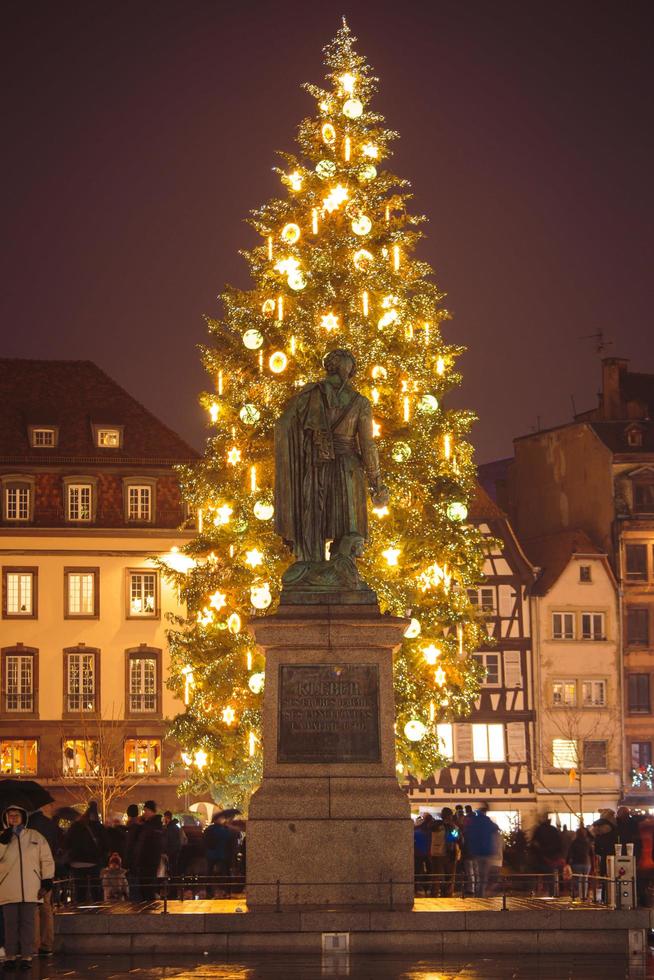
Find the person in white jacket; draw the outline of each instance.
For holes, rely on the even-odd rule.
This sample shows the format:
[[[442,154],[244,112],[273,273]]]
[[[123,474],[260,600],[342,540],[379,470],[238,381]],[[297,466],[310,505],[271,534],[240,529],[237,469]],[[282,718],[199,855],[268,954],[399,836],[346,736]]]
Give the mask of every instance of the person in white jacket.
[[[38,903],[42,902],[45,892],[51,889],[55,871],[54,861],[49,844],[39,832],[28,827],[28,813],[20,807],[11,806],[3,813],[2,824],[5,829],[0,836],[0,902],[4,917],[6,958],[3,969],[10,970],[17,968],[28,969],[31,964],[34,940],[35,909]]]

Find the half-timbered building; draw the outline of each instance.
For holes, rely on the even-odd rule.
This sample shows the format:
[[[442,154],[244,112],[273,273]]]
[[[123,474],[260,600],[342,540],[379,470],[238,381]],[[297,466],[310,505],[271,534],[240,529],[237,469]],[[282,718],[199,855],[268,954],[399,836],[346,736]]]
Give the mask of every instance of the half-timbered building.
[[[482,488],[478,487],[470,512],[470,520],[476,524],[488,542],[483,581],[469,596],[485,623],[489,641],[472,654],[482,665],[485,673],[479,697],[469,717],[438,725],[443,751],[452,760],[450,764],[422,782],[413,779],[410,789],[411,802],[416,809],[438,809],[444,805],[487,803],[495,820],[505,829],[515,824],[529,825],[535,817],[536,799],[533,777],[534,726],[533,667],[529,593],[536,574],[517,541],[507,517]]]

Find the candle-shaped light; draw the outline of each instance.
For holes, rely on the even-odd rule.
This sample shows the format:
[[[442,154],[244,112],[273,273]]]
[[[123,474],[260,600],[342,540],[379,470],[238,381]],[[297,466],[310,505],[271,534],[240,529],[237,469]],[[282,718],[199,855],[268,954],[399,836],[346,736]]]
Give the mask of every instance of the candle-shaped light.
[[[440,376],[444,375],[445,367],[445,362],[443,356],[438,356],[436,364],[436,373]]]
[[[425,346],[428,346],[430,341],[430,326],[429,322],[425,322],[424,327],[424,332],[423,337]]]
[[[443,447],[444,455],[446,459],[450,459],[451,455],[452,447],[452,441],[450,433],[445,433],[443,440]]]
[[[393,260],[393,267],[395,271],[398,271],[400,267],[400,248],[398,244],[394,245],[392,250]]]
[[[248,747],[249,755],[254,757],[256,745],[256,738],[255,733],[251,731],[248,736]]]
[[[252,493],[256,492],[257,488],[257,480],[256,465],[252,465],[250,468],[250,492]]]
[[[272,261],[273,255],[273,240],[272,236],[268,236],[268,259]]]
[[[296,351],[296,339],[294,335],[293,334],[290,338],[290,351],[292,355],[295,355]]]
[[[203,528],[203,514],[202,509],[199,508],[197,511],[197,525],[198,533],[202,534]]]
[[[318,228],[319,214],[318,209],[314,208],[312,211],[312,231],[313,235],[318,234]]]
[[[410,419],[410,400],[408,395],[405,395],[403,399],[403,418],[404,422],[408,422]]]
[[[344,159],[346,162],[350,162],[351,152],[351,141],[349,136],[346,136],[344,142]]]
[[[252,664],[253,660],[251,651],[247,651],[246,656],[246,663],[248,672],[252,671]]]
[[[282,322],[284,315],[284,307],[283,296],[279,295],[277,301],[277,317],[278,321]]]
[[[259,363],[259,372],[262,373],[263,371],[263,350],[260,350],[259,353],[258,357]]]
[[[385,219],[388,224],[390,221],[390,207],[388,204],[385,209]]]
[[[369,313],[369,295],[367,289],[362,292],[362,307],[363,314],[366,318]]]
[[[217,387],[218,395],[221,396],[223,395],[224,380],[223,371],[219,369],[217,380]]]

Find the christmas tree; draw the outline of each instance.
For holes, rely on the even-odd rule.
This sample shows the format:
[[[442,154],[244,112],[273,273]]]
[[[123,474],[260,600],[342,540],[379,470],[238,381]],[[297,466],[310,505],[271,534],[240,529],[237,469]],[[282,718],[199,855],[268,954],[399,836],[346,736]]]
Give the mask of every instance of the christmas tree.
[[[170,633],[172,688],[185,698],[186,711],[174,720],[172,734],[183,747],[188,789],[209,790],[224,804],[239,802],[258,781],[261,761],[260,715],[266,668],[248,629],[249,618],[274,611],[282,574],[293,558],[273,529],[273,430],[287,400],[306,383],[321,378],[324,354],[335,348],[351,349],[357,360],[356,387],[371,400],[382,475],[392,495],[389,506],[370,508],[370,537],[358,570],[378,595],[381,610],[411,618],[394,663],[398,772],[428,775],[445,762],[439,749],[437,724],[467,713],[478,689],[478,667],[468,655],[486,634],[472,612],[466,588],[479,581],[482,558],[481,536],[465,520],[475,475],[470,444],[465,439],[474,415],[444,407],[447,391],[461,382],[455,366],[463,348],[445,345],[439,326],[449,317],[428,264],[414,256],[424,218],[408,213],[409,184],[386,168],[395,134],[371,104],[378,85],[345,22],[325,51],[327,87],[304,86],[316,102],[315,114],[299,125],[297,154],[282,153],[283,166],[278,171],[283,193],[252,213],[250,222],[259,239],[244,255],[253,278],[250,290],[226,288],[223,319],[208,321],[215,343],[202,351],[213,389],[201,396],[212,429],[203,463],[182,473],[185,497],[198,517],[198,535],[186,551],[167,562],[190,612]]]

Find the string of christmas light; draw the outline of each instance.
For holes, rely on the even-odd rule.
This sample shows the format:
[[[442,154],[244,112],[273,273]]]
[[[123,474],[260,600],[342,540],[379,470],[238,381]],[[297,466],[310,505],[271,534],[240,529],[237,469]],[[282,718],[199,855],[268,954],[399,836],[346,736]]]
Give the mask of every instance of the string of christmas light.
[[[198,536],[187,550],[196,562],[183,570],[169,568],[189,609],[189,619],[170,632],[172,667],[170,686],[183,698],[187,709],[174,722],[172,734],[185,748],[190,787],[213,787],[218,798],[237,802],[260,779],[260,715],[266,668],[247,627],[251,617],[272,612],[278,599],[281,575],[292,559],[273,529],[273,426],[290,396],[307,383],[323,376],[322,357],[335,346],[351,349],[357,360],[356,387],[371,400],[383,477],[392,495],[388,507],[370,508],[370,538],[359,570],[378,596],[382,610],[412,617],[394,664],[398,771],[428,774],[443,763],[435,724],[468,712],[478,692],[479,669],[469,656],[487,634],[471,609],[466,589],[479,581],[483,556],[480,534],[465,521],[475,474],[467,433],[475,416],[445,407],[446,392],[461,381],[454,365],[463,348],[446,345],[439,326],[449,318],[429,265],[414,255],[424,217],[408,212],[409,184],[386,168],[395,134],[371,104],[378,85],[345,22],[325,51],[327,87],[304,86],[316,102],[316,114],[299,125],[298,154],[283,153],[279,175],[282,194],[253,212],[250,221],[260,241],[243,254],[251,271],[251,289],[224,291],[224,319],[208,321],[214,344],[203,349],[203,360],[214,387],[201,397],[212,429],[203,463],[182,473],[184,493],[192,512],[198,515]]]

